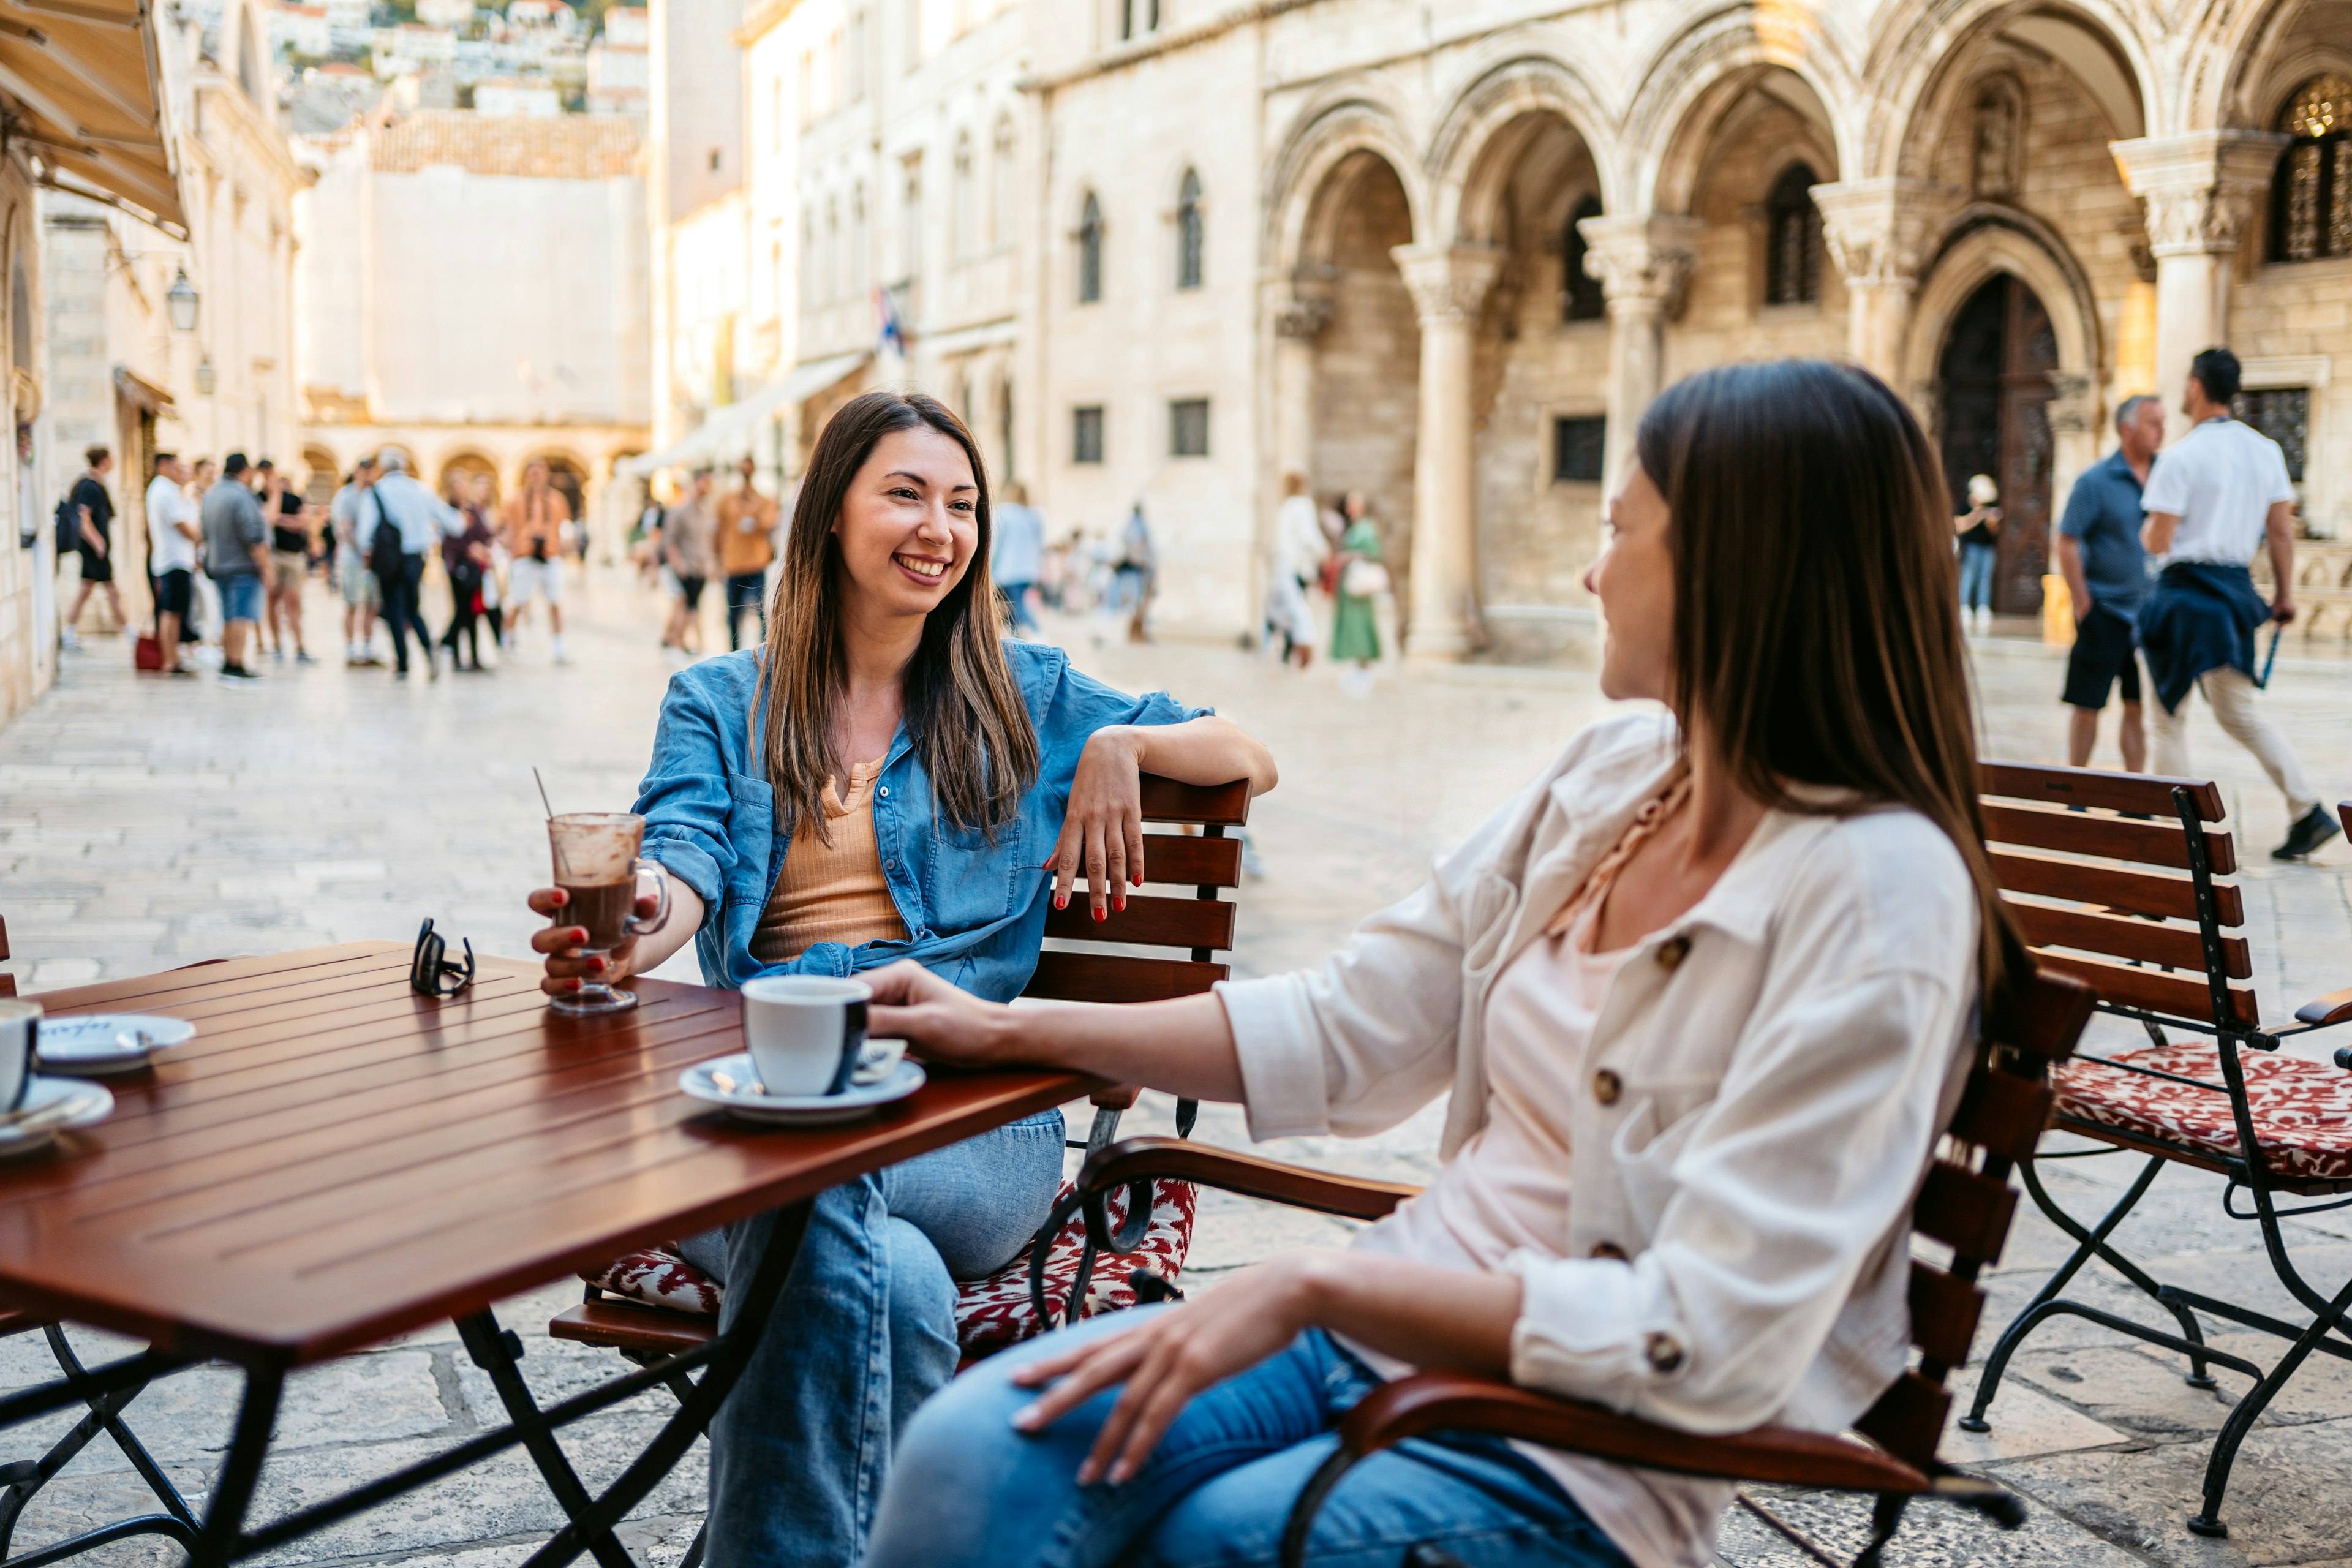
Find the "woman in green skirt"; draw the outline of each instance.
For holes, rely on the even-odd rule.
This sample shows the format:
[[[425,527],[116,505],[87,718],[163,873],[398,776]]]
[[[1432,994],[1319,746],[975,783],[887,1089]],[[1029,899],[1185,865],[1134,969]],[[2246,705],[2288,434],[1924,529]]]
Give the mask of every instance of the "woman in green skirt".
[[[1382,580],[1386,570],[1379,566],[1381,547],[1377,529],[1367,516],[1367,501],[1360,490],[1348,493],[1343,507],[1348,524],[1340,542],[1336,615],[1329,654],[1334,660],[1354,661],[1360,678],[1368,674],[1370,664],[1381,656],[1375,614],[1375,596],[1386,584],[1376,581],[1368,592],[1350,591],[1368,586],[1364,579],[1373,574],[1358,570],[1359,563],[1369,563]]]

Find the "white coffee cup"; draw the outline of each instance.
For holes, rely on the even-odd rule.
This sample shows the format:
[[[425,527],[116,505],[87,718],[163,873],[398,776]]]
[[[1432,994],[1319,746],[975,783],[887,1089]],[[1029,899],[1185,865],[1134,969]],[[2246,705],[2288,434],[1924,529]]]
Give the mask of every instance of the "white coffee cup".
[[[838,1094],[847,1088],[866,1038],[870,987],[861,981],[817,975],[777,975],[754,978],[742,986],[745,1040],[757,1075],[769,1095],[814,1096]]]
[[[12,1114],[21,1108],[30,1085],[39,1022],[44,1011],[37,1003],[18,999],[0,999],[0,1114]]]

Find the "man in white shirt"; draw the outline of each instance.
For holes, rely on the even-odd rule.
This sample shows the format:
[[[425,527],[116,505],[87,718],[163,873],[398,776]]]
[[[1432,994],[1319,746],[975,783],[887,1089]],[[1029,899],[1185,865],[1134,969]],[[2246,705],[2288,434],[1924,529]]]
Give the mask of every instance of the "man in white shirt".
[[[1309,668],[1318,641],[1318,624],[1305,589],[1317,578],[1329,548],[1303,475],[1294,471],[1285,474],[1285,497],[1275,520],[1273,559],[1265,615],[1269,626],[1284,638],[1286,660],[1294,658],[1301,670]]]
[[[185,494],[187,469],[174,453],[157,453],[152,478],[144,496],[144,510],[151,541],[151,559],[154,573],[158,641],[168,662],[164,675],[192,678],[196,673],[181,660],[181,631],[190,609],[201,534],[196,510]]]
[[[375,538],[379,524],[387,521],[398,531],[400,568],[375,573],[394,649],[396,679],[405,679],[409,674],[407,634],[414,630],[430,679],[438,679],[439,661],[433,637],[421,615],[421,585],[426,555],[437,548],[441,536],[463,533],[466,524],[460,515],[407,473],[407,457],[399,448],[387,447],[380,453],[376,463],[383,475],[354,506],[354,540],[373,567],[376,566]]]
[[[2255,706],[2255,633],[2263,623],[2293,621],[2294,492],[2278,444],[2231,417],[2229,406],[2240,389],[2241,364],[2230,349],[2216,346],[2194,357],[2182,405],[2192,429],[2154,460],[2142,498],[2144,547],[2161,563],[2161,574],[2140,615],[2141,642],[2158,690],[2152,716],[2153,769],[2158,774],[2189,776],[2187,705],[2190,689],[2202,691],[2222,730],[2251,752],[2286,800],[2289,832],[2272,855],[2281,860],[2303,859],[2339,829],[2320,803],[2289,741]],[[2257,547],[2267,544],[2275,594],[2266,605],[2253,588],[2248,564]]]

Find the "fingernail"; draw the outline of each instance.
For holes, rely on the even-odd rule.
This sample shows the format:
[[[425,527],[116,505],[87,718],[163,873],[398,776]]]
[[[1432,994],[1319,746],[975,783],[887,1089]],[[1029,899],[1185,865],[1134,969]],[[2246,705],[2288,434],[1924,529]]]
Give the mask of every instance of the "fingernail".
[[[602,973],[607,967],[607,962],[600,958],[592,961],[592,967],[596,971]]]
[[[1076,1480],[1080,1486],[1090,1486],[1097,1479],[1099,1473],[1098,1467],[1090,1459],[1081,1465],[1076,1475]]]
[[[1132,1476],[1134,1468],[1130,1463],[1123,1459],[1112,1467],[1108,1479],[1114,1485],[1123,1484]]]
[[[1058,910],[1066,908],[1068,901],[1067,897],[1063,895],[1057,895],[1055,901],[1055,907]]]
[[[1098,906],[1092,909],[1092,918],[1097,921],[1102,921],[1107,918],[1105,910]]]
[[[1131,879],[1131,884],[1139,888],[1143,885],[1144,879],[1142,874],[1139,872],[1133,875]]]
[[[1016,1413],[1012,1419],[1012,1424],[1017,1430],[1027,1431],[1034,1430],[1039,1424],[1038,1413],[1035,1405],[1032,1405]]]
[[[1115,909],[1121,913],[1125,910],[1127,903],[1126,898],[1122,896],[1114,900]]]

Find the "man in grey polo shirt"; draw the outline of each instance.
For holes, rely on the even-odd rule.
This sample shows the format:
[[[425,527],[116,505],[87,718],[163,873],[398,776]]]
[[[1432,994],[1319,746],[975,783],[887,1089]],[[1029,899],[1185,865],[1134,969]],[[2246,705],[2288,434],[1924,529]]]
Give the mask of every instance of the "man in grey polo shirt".
[[[263,581],[268,565],[268,531],[258,501],[250,487],[250,466],[241,450],[226,455],[220,478],[205,493],[201,507],[205,570],[221,594],[223,626],[223,679],[239,683],[258,679],[244,663],[244,650],[257,628]]]

